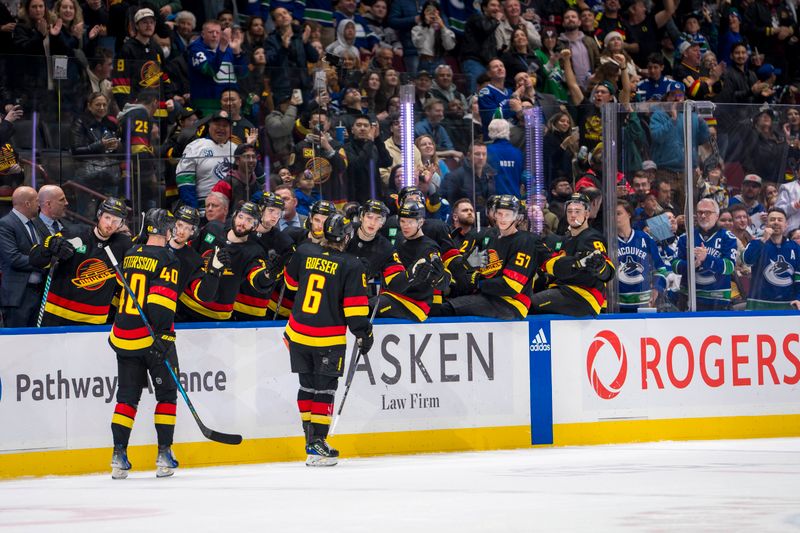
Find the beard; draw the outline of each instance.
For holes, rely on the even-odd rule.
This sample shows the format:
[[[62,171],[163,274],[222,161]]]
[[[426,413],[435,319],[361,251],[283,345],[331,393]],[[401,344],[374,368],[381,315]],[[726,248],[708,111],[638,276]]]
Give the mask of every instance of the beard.
[[[241,238],[245,237],[251,233],[252,229],[252,228],[247,226],[243,229],[240,229],[240,227],[234,224],[231,228],[234,234],[237,238]]]

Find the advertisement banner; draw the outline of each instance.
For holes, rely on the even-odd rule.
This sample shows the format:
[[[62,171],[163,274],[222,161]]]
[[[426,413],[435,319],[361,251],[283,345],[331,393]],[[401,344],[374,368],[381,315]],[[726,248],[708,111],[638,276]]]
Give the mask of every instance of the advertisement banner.
[[[374,348],[358,365],[341,422],[337,427],[338,434],[528,425],[530,418],[528,352],[528,326],[526,322],[433,323],[376,325]],[[0,426],[7,428],[0,442],[0,451],[91,448],[111,445],[110,421],[116,400],[116,357],[107,342],[107,332],[72,332],[68,333],[0,336],[3,356],[0,360]],[[245,439],[296,436],[302,433],[296,404],[298,377],[290,372],[288,352],[283,342],[283,327],[227,327],[212,329],[178,329],[177,340],[181,381],[206,425],[220,431],[241,433]],[[137,413],[130,445],[154,443],[153,411],[156,403],[152,390],[144,389]],[[183,402],[179,397],[176,442],[194,442],[203,440]],[[340,403],[345,382],[341,379],[336,402]],[[354,338],[348,335],[348,347],[354,348]]]
[[[795,316],[747,316],[713,317],[692,316],[675,318],[552,321],[554,424],[624,419],[651,419],[717,417],[800,413],[800,337]]]

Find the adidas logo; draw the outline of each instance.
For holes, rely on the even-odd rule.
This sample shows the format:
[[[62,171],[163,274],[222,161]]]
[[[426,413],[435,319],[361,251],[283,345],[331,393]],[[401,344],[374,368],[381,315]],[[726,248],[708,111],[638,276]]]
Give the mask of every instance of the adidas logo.
[[[529,346],[530,351],[548,351],[552,348],[542,328],[540,328],[535,338],[531,341],[530,348]]]

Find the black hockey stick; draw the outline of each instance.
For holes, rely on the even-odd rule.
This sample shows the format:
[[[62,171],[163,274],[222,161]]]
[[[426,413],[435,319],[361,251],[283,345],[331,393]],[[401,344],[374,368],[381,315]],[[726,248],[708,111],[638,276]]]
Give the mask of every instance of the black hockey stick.
[[[164,363],[168,369],[170,374],[202,433],[207,439],[224,444],[237,445],[243,441],[241,435],[223,433],[210,429],[202,422],[179,379],[169,362],[165,359]],[[129,297],[134,303],[148,332],[155,342],[156,336],[151,326],[132,289],[124,277],[116,259],[110,247],[106,245],[105,250],[121,283],[124,287]]]
[[[37,318],[36,326],[37,328],[41,327],[42,322],[45,311],[47,300],[54,271],[58,264],[58,259],[54,257],[53,263],[49,268],[44,288],[41,302]]]
[[[361,352],[360,348],[361,344],[359,339],[359,348],[348,372],[345,384],[345,388],[343,396],[335,417],[328,432],[329,436],[334,434],[334,430],[339,420],[351,386],[354,379],[356,369],[361,357]],[[381,291],[379,290],[375,305],[369,320],[369,324],[373,324],[378,309],[380,305],[380,299]]]

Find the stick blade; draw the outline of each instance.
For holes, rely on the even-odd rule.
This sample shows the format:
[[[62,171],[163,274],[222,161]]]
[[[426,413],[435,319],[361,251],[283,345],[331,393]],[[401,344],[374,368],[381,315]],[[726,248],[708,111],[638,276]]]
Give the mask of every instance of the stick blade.
[[[216,431],[203,426],[201,430],[205,437],[215,442],[231,445],[237,445],[241,443],[243,439],[241,435],[235,434],[229,434]]]

